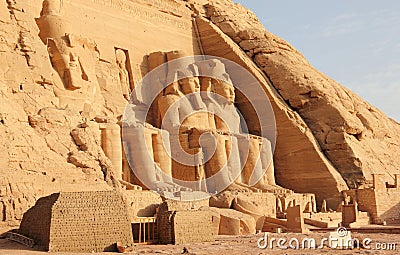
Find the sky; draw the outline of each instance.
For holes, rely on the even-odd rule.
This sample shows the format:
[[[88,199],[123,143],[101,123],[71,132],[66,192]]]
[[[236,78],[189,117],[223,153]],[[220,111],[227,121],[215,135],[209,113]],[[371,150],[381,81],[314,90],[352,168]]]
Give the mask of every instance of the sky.
[[[390,117],[400,122],[400,1],[396,0],[340,0],[332,1],[310,0],[282,0],[278,1],[264,0],[233,0],[244,5],[256,14],[267,30],[284,39],[300,51],[313,66],[360,96],[373,105],[377,107]]]

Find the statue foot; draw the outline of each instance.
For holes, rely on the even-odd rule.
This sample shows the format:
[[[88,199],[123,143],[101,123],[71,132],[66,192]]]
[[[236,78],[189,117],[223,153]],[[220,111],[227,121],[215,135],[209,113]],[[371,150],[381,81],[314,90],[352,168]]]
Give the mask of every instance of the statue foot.
[[[247,185],[235,182],[225,189],[225,191],[230,191],[247,192],[260,192],[260,189],[259,189],[255,187],[251,187]]]
[[[171,182],[157,182],[155,183],[155,187],[158,193],[159,192],[172,192],[172,193],[180,191],[191,191],[191,189],[189,188],[184,187]]]
[[[263,192],[272,193],[291,193],[292,191],[288,189],[282,187],[278,185],[264,184],[256,184],[254,187],[263,191]]]

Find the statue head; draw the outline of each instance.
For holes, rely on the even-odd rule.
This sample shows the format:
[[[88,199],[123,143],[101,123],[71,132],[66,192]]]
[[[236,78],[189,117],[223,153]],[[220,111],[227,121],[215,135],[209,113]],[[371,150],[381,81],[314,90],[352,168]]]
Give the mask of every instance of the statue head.
[[[199,75],[198,67],[197,66],[193,64],[189,64],[188,66],[183,65],[180,69],[176,70],[175,77],[175,81],[177,81],[181,92],[186,95],[188,94],[201,92],[200,91],[200,82],[198,77]]]
[[[42,5],[42,9],[40,14],[41,16],[46,15],[59,15],[61,11],[61,1],[59,0],[44,0]]]
[[[205,60],[198,63],[199,69],[204,81],[203,87],[209,86],[209,83],[211,83],[211,91],[226,99],[228,103],[234,103],[235,98],[235,94],[233,85],[229,75],[226,71],[224,63],[217,59],[208,59],[210,60]]]
[[[120,49],[117,49],[115,55],[116,53],[116,60],[117,64],[121,67],[124,67],[126,64],[126,55],[124,51]]]
[[[183,94],[188,95],[186,94],[196,93],[200,92],[200,85],[199,78],[197,77],[185,77],[187,78],[180,79],[178,82],[180,89],[181,90]]]
[[[212,86],[212,92],[226,99],[229,104],[233,104],[235,101],[235,91],[233,85],[232,85],[226,81],[222,80],[213,79],[211,80]]]

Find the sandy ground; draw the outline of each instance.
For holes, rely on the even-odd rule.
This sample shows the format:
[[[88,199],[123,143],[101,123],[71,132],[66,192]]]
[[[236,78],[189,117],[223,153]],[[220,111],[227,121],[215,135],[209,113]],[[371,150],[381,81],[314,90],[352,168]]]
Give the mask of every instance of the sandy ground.
[[[211,243],[203,243],[180,245],[143,245],[135,246],[132,251],[125,254],[182,254],[185,246],[189,254],[208,255],[223,255],[227,254],[232,255],[253,254],[257,255],[266,254],[270,255],[281,254],[294,254],[298,255],[319,254],[346,254],[350,255],[355,254],[400,254],[400,234],[352,234],[352,238],[357,238],[361,242],[366,238],[371,238],[370,249],[360,248],[361,249],[344,250],[328,248],[318,249],[301,249],[296,250],[290,248],[286,250],[278,249],[276,240],[273,244],[274,248],[270,248],[262,249],[258,248],[257,243],[259,239],[264,237],[264,234],[236,237],[230,236],[218,236],[215,242]],[[5,239],[0,239],[0,254],[15,255],[25,254],[29,255],[44,254],[94,254],[92,253],[49,253],[32,249]],[[288,246],[288,243],[291,238],[297,238],[300,242],[305,238],[313,238],[317,241],[317,246],[320,246],[320,240],[324,237],[329,237],[329,233],[314,233],[310,234],[268,234],[268,240],[283,238],[288,241],[284,245]],[[376,248],[387,246],[392,243],[396,245],[395,249],[387,250],[381,250]],[[120,254],[118,253],[98,253],[101,254]]]

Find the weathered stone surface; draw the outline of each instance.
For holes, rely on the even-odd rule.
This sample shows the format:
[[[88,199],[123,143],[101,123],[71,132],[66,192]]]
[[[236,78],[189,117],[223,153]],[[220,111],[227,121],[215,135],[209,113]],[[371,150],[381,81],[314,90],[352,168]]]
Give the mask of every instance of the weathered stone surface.
[[[162,203],[162,199],[159,195],[152,191],[127,190],[123,192],[126,202],[128,209],[128,213],[131,220],[132,220],[136,217],[152,217],[156,214],[156,210],[161,203]]]
[[[138,185],[142,183],[132,172],[127,160],[119,157],[122,152],[118,130],[129,93],[147,73],[168,60],[166,52],[184,51],[189,55],[205,53],[229,59],[244,67],[262,84],[275,112],[278,134],[274,160],[275,175],[277,184],[296,192],[316,194],[315,199],[309,194],[290,194],[278,196],[280,206],[283,212],[291,202],[311,212],[316,200],[320,206],[325,199],[329,208],[335,208],[341,199],[340,191],[367,183],[372,180],[371,173],[384,173],[386,181],[393,182],[393,175],[400,167],[395,157],[400,151],[400,126],[377,109],[313,68],[301,54],[288,43],[267,31],[252,12],[229,0],[217,1],[184,0],[146,1],[142,0],[126,1],[61,1],[28,1],[1,1],[0,6],[0,167],[0,230],[18,225],[24,212],[40,197],[62,191],[83,191],[121,189],[120,181]],[[230,233],[254,233],[255,219],[266,215],[273,216],[276,212],[276,195],[269,193],[251,193],[241,196],[228,192],[211,199],[210,205],[225,208],[229,213],[214,212],[214,225],[232,220],[234,228]],[[154,215],[156,205],[162,201],[158,195],[132,190],[125,193],[131,207],[130,217]],[[234,104],[242,113],[253,135],[260,135],[260,126],[248,101],[238,93]],[[156,147],[154,155],[161,168],[172,170],[167,160]],[[145,122],[145,127],[150,137],[160,133],[156,127]],[[388,208],[374,216],[378,218],[390,210],[389,195],[383,202]],[[202,213],[182,213],[178,215],[184,221]],[[155,124],[160,119],[157,112],[149,117]],[[198,226],[210,220],[199,217]],[[169,184],[164,189],[177,189],[175,185]],[[249,187],[235,186],[248,192]],[[230,73],[233,82],[239,78]],[[151,141],[157,147],[158,139]],[[194,205],[197,209],[204,202]],[[192,14],[198,15],[194,21]]]
[[[68,192],[56,193],[38,200],[34,207],[30,209],[25,213],[18,232],[34,239],[35,243],[46,250],[53,252],[92,252],[117,251],[116,243],[121,242],[123,246],[133,246],[133,241],[131,223],[128,218],[128,214],[126,205],[122,198],[122,194],[115,191],[98,191],[94,192]],[[37,218],[41,218],[40,222]]]
[[[256,234],[256,222],[254,218],[250,215],[231,209],[223,209],[210,207],[210,210],[220,215],[219,226],[219,235],[239,235]]]
[[[270,79],[274,87],[293,110],[300,115],[312,132],[324,154],[343,177],[351,188],[358,187],[367,180],[372,180],[371,174],[377,172],[386,173],[387,180],[393,180],[392,176],[399,168],[399,162],[393,159],[393,155],[398,155],[400,148],[400,125],[350,91],[317,70],[295,49],[288,43],[267,31],[252,13],[239,4],[234,4],[230,1],[214,2],[207,6],[207,17],[223,31],[234,40],[231,27],[235,27],[235,33],[243,34],[250,30],[256,35],[257,39],[253,39],[246,36],[239,44],[243,50],[252,55],[255,62]],[[225,26],[229,23],[230,27]]]
[[[196,19],[202,42],[206,54],[213,55],[226,58],[239,64],[247,69],[250,73],[256,77],[258,81],[262,86],[269,98],[273,108],[275,116],[277,128],[277,138],[274,156],[275,176],[276,174],[277,183],[284,187],[290,188],[297,192],[310,192],[319,194],[317,200],[321,203],[325,197],[335,208],[339,201],[339,191],[347,188],[346,184],[338,172],[326,158],[311,131],[306,124],[297,113],[290,108],[278,93],[259,68],[243,52],[238,45],[233,42],[216,26],[201,17]],[[249,101],[244,98],[239,97],[237,105],[239,109],[245,117],[251,132],[257,134],[260,130],[260,125],[256,120],[256,115]],[[232,72],[231,77],[234,82],[241,79]],[[314,185],[320,182],[324,182],[328,185]]]
[[[157,214],[157,226],[159,238],[159,242],[162,244],[181,244],[197,242],[209,242],[214,240],[213,222],[213,218],[212,214],[207,207],[197,207],[192,203],[173,201],[167,200],[161,204]]]
[[[228,192],[223,192],[217,195],[210,198],[209,205],[213,207],[222,208],[231,208],[232,204],[233,201],[238,194],[237,192],[232,192],[226,191]]]

